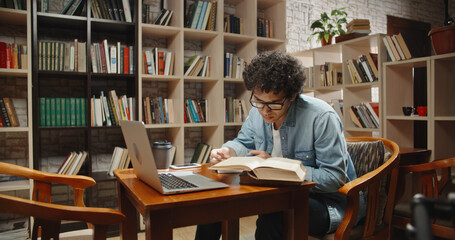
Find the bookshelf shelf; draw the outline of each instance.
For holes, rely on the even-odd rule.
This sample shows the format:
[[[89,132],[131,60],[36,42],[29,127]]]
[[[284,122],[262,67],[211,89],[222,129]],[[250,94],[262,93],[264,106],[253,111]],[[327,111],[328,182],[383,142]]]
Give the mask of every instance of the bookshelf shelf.
[[[27,18],[28,12],[25,10],[21,10],[5,8],[0,8],[0,21],[1,23],[5,23],[17,25],[27,25]]]

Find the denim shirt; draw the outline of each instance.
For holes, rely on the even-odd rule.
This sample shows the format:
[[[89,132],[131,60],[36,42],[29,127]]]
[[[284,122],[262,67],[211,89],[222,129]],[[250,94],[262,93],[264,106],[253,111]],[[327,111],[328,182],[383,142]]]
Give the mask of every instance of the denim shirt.
[[[330,218],[329,232],[335,231],[344,216],[346,201],[346,197],[336,191],[346,183],[357,178],[352,161],[348,153],[340,119],[332,107],[322,100],[304,95],[300,95],[291,104],[286,117],[279,130],[283,157],[300,160],[307,170],[305,180],[315,182],[316,186],[311,191],[321,196],[327,206]],[[223,146],[232,148],[238,156],[244,156],[251,150],[262,150],[270,154],[273,148],[272,125],[264,121],[257,108],[252,108],[238,135],[234,140],[226,142]],[[360,197],[360,207],[358,220],[365,215],[365,205],[362,197]]]

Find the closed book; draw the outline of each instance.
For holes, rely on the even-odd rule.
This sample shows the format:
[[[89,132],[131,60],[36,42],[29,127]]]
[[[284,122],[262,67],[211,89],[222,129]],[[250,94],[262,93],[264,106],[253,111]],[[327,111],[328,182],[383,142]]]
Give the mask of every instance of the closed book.
[[[0,108],[2,121],[4,126],[7,127],[11,127],[11,125],[6,108],[4,102],[2,98],[0,98]]]
[[[55,114],[56,122],[56,126],[62,126],[61,115],[62,114],[61,107],[61,102],[62,104],[61,98],[56,98],[55,101]]]
[[[129,47],[124,47],[123,50],[123,73],[125,74],[129,74],[129,67],[130,63],[129,54]]]
[[[208,3],[207,1],[203,1],[203,2],[199,16],[195,30],[196,29],[200,29],[198,30],[202,29],[202,27],[206,13],[206,11]]]
[[[55,127],[56,125],[56,98],[50,98],[50,126]]]
[[[43,127],[47,126],[46,123],[46,99],[44,97],[40,97],[39,100],[39,126]]]
[[[165,64],[165,56],[163,51],[159,51],[161,52],[158,52],[158,75],[164,75],[165,71],[164,72]]]
[[[401,33],[398,33],[396,36],[396,38],[400,46],[401,47],[406,58],[407,59],[411,59],[412,57],[412,56]]]
[[[70,98],[70,125],[73,126],[77,126],[76,115],[77,114],[76,109],[76,99],[74,98]]]
[[[123,10],[125,17],[125,21],[128,22],[132,22],[131,8],[130,5],[129,0],[122,0],[123,6]]]
[[[204,1],[199,0],[198,2],[197,0],[197,5],[195,11],[195,12],[191,21],[191,23],[190,28],[195,29],[197,28],[198,21],[201,14],[203,3],[204,5]]]
[[[360,120],[360,116],[359,116],[355,107],[353,106],[352,105],[349,109],[349,111],[351,119],[356,126],[361,128],[365,128],[365,126],[364,126],[362,121]]]

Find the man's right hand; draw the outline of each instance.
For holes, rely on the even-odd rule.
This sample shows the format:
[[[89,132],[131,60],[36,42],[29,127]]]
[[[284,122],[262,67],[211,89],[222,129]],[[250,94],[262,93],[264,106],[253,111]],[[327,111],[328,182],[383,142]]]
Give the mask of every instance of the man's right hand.
[[[231,157],[230,150],[228,147],[224,147],[220,148],[211,150],[210,161],[211,164],[215,164],[220,162],[226,159]]]

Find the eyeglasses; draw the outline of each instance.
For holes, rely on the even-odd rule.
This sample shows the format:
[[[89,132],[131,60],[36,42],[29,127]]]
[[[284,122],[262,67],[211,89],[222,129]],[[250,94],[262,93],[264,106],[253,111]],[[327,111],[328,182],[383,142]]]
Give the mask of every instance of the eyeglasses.
[[[260,102],[254,101],[252,100],[253,94],[254,93],[252,93],[249,101],[253,107],[260,109],[262,109],[266,106],[271,110],[281,110],[285,104],[288,99],[289,98],[284,98],[284,100],[282,103],[266,102]]]

